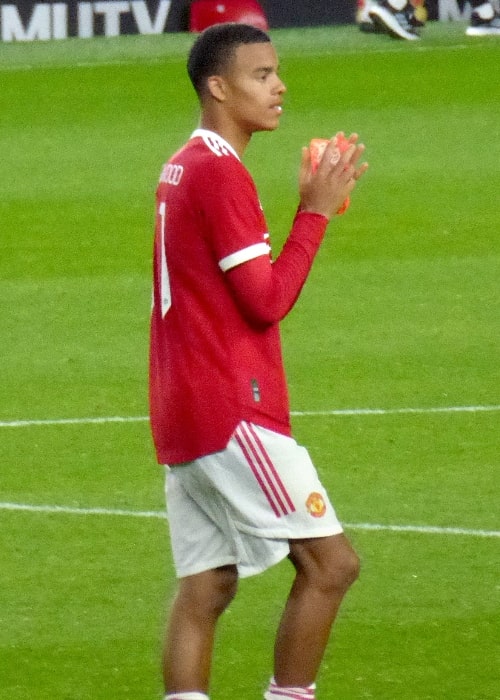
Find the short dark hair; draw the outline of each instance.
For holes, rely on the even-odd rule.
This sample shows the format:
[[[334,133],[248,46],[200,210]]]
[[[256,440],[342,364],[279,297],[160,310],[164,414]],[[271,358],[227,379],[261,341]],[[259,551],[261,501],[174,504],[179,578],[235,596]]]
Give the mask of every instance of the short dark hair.
[[[188,74],[195,90],[199,97],[203,95],[206,85],[206,81],[208,77],[222,73],[230,62],[237,47],[242,44],[265,43],[270,42],[270,37],[266,32],[253,26],[245,24],[228,22],[210,26],[199,35],[192,47],[189,54],[187,65]]]

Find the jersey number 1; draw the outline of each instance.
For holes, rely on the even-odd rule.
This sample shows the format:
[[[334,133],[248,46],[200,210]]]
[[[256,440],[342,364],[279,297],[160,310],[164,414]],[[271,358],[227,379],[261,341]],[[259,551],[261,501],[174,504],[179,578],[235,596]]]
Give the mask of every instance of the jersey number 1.
[[[161,310],[162,318],[164,318],[171,306],[171,294],[169,276],[166,257],[165,244],[166,212],[166,203],[161,201],[158,212],[160,219],[160,288]]]

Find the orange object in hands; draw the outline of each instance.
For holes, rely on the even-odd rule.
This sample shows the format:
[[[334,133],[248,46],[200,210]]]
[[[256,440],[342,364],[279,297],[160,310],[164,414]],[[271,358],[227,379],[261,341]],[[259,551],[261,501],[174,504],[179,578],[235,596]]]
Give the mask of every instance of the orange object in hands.
[[[329,141],[328,139],[314,138],[310,142],[309,149],[311,157],[311,166],[313,174],[316,171],[322,158]],[[332,164],[335,165],[338,161],[343,153],[351,146],[350,142],[342,134],[338,134],[334,137],[336,148],[334,159],[332,157]],[[342,215],[347,209],[350,203],[350,198],[347,197],[337,212],[338,215]]]

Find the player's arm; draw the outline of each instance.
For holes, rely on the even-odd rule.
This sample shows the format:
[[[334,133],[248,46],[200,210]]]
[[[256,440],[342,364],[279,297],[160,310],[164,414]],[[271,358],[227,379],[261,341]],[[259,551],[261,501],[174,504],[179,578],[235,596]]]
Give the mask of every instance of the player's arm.
[[[294,305],[307,278],[315,256],[323,238],[328,222],[327,218],[319,214],[307,212],[299,212],[296,217],[290,234],[278,258],[272,264],[268,255],[262,255],[232,268],[226,272],[226,277],[236,300],[245,315],[253,322],[266,325],[282,320]]]
[[[300,205],[301,210],[296,218],[290,235],[280,255],[273,265],[262,256],[228,271],[228,278],[238,302],[249,317],[261,323],[273,323],[281,320],[292,308],[305,282],[329,220],[336,214],[368,167],[366,163],[359,164],[359,160],[364,151],[364,145],[357,145],[358,135],[352,134],[346,141],[346,146],[339,159],[335,137],[327,146],[318,168],[312,168],[310,149],[303,148],[299,181]]]

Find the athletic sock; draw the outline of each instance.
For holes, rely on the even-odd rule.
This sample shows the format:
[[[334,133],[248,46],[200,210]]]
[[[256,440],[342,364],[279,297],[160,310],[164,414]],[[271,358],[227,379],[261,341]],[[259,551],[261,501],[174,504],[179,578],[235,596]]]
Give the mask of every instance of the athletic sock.
[[[208,696],[200,692],[182,692],[178,693],[166,694],[164,700],[209,700]]]
[[[277,685],[274,678],[272,678],[268,688],[264,696],[264,700],[315,700],[315,690],[316,686],[314,683],[306,687],[283,687]]]

